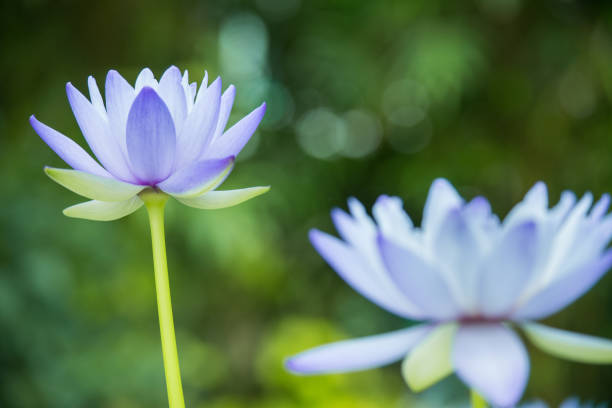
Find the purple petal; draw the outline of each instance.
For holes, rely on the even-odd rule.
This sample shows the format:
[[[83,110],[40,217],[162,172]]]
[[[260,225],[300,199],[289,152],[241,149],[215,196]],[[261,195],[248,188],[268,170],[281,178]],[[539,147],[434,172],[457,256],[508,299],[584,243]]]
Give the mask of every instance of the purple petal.
[[[197,82],[192,82],[194,83],[189,84],[188,88],[190,92],[191,102],[192,107],[195,102],[195,97],[197,94],[197,90],[198,90],[197,86]]]
[[[431,325],[420,325],[398,331],[328,344],[303,352],[286,360],[286,366],[289,371],[302,374],[341,373],[369,369],[393,363],[401,359],[431,331]]]
[[[126,126],[128,113],[136,95],[134,90],[128,82],[115,70],[110,70],[107,75],[105,87],[106,105],[112,135],[120,146],[127,158],[126,132]]]
[[[230,85],[227,89],[223,94],[221,98],[219,114],[217,123],[215,131],[212,139],[213,141],[219,138],[223,133],[227,124],[231,111],[234,102],[235,94],[235,89],[234,85]]]
[[[390,312],[403,317],[411,318],[420,317],[415,315],[414,308],[403,298],[396,298],[393,294],[386,290],[384,285],[377,277],[376,273],[370,269],[370,265],[360,252],[335,237],[314,229],[309,234],[311,243],[328,264],[356,291],[374,303]]]
[[[176,144],[176,136],[173,121],[170,113],[164,102],[152,88],[144,87],[135,100],[128,115],[126,131],[126,139],[128,152],[134,174],[141,182],[152,185],[167,178],[172,170],[174,164]]]
[[[559,202],[551,209],[549,213],[551,217],[554,221],[553,225],[556,227],[563,221],[576,202],[576,197],[574,193],[570,191],[563,191],[560,198]]]
[[[121,180],[132,181],[132,176],[119,145],[111,136],[111,131],[107,122],[87,99],[72,84],[68,83],[66,89],[70,105],[81,130],[88,144],[97,158],[108,171]]]
[[[612,237],[612,215],[609,215],[598,221],[584,222],[580,233],[579,238],[574,238],[576,242],[572,247],[572,251],[563,261],[551,280],[552,282],[562,276],[566,273],[591,261],[598,258],[611,241]],[[584,224],[591,224],[586,227]]]
[[[174,173],[165,180],[159,183],[158,187],[167,193],[178,196],[185,197],[192,197],[197,196],[208,190],[213,189],[222,182],[229,173],[234,161],[234,157],[228,157],[223,159],[205,160],[193,163]]]
[[[546,185],[542,182],[537,182],[527,193],[522,201],[516,205],[512,209],[505,218],[503,223],[507,228],[517,223],[527,220],[534,219],[538,219],[545,216],[548,206],[548,195]]]
[[[514,319],[520,320],[527,319],[541,319],[549,316],[568,306],[590,289],[612,266],[612,250],[608,250],[602,256],[586,265],[577,268],[563,277],[555,281],[535,294],[522,306],[513,314]]]
[[[153,73],[149,68],[144,68],[139,74],[136,80],[135,85],[135,90],[137,93],[146,86],[156,89],[158,85]]]
[[[576,239],[584,224],[585,217],[592,203],[592,194],[586,193],[569,213],[559,228],[550,249],[551,256],[543,273],[540,278],[544,280],[551,280],[557,274],[564,271],[564,264],[567,259],[567,254],[572,252],[576,243]]]
[[[433,181],[428,194],[423,213],[422,229],[425,235],[425,238],[428,243],[431,243],[440,225],[446,217],[447,214],[451,209],[460,207],[464,201],[459,195],[452,185],[445,179],[440,178]]]
[[[200,87],[195,97],[196,97],[194,104],[195,103],[196,103],[203,97],[208,86],[208,75],[207,71],[205,71]],[[191,84],[192,88],[194,83],[195,84],[197,89],[197,82],[196,84],[195,82]]]
[[[610,203],[610,194],[603,194],[601,198],[595,204],[591,210],[588,217],[592,220],[599,220],[605,215],[608,210]]]
[[[490,204],[486,198],[481,196],[477,196],[464,206],[464,212],[467,217],[472,217],[481,219],[490,216],[491,212],[491,208]]]
[[[378,242],[383,261],[392,278],[409,300],[426,313],[428,317],[439,320],[451,319],[457,316],[459,309],[445,281],[440,272],[411,250],[407,248],[401,247],[387,239],[383,235],[379,235]]]
[[[529,374],[529,362],[526,350],[519,337],[511,330],[501,324],[471,324],[461,326],[456,333],[452,354],[453,362],[457,375],[471,388],[483,395],[485,399],[493,404],[505,407],[512,406],[518,402],[524,391]]]
[[[182,130],[177,139],[177,164],[178,168],[191,162],[201,156],[202,152],[209,143],[212,138],[214,132],[218,117],[221,94],[221,79],[217,78],[204,92],[201,98],[197,100],[193,108],[187,117]],[[233,156],[233,154],[213,157],[216,158],[222,158]]]
[[[95,79],[93,76],[88,76],[88,87],[90,95],[91,102],[92,104],[100,114],[103,117],[107,117],[107,115],[103,100]]]
[[[438,263],[441,267],[440,271],[459,302],[463,307],[472,309],[476,306],[473,302],[476,298],[478,282],[478,264],[481,258],[483,249],[474,230],[466,218],[465,212],[458,208],[453,208],[447,211],[446,215],[440,224],[432,242],[433,253],[438,255]]]
[[[180,71],[177,67],[173,66],[166,70],[159,81],[158,92],[159,94],[165,102],[173,118],[176,131],[177,134],[180,134],[184,122],[187,115],[187,108],[185,92],[181,83],[182,79]]]
[[[374,225],[371,225],[362,219],[358,219],[354,218],[340,208],[334,208],[331,212],[332,220],[341,237],[347,242],[356,248],[361,249],[362,251],[369,247],[374,247],[375,251],[375,240],[377,232]]]
[[[55,151],[58,156],[74,169],[105,177],[113,177],[103,168],[83,149],[79,145],[69,138],[44,124],[40,122],[32,115],[29,120],[31,125],[36,132],[51,149]]]
[[[189,84],[188,74],[188,70],[185,70],[181,80],[181,85],[183,89],[183,93],[185,96],[186,105],[187,109],[187,112],[190,112],[193,106],[194,102],[195,93],[192,90]]]
[[[262,105],[254,110],[248,115],[242,119],[223,134],[216,140],[214,144],[210,146],[204,154],[207,157],[224,157],[228,155],[237,155],[252,136],[264,116],[267,104],[263,103]]]
[[[481,313],[486,316],[492,317],[501,316],[510,310],[533,275],[538,249],[537,245],[538,231],[534,222],[528,221],[513,227],[503,236],[500,242],[489,254],[484,261],[483,266],[479,273],[480,284],[479,293]]]
[[[390,197],[386,195],[380,195],[374,204],[372,212],[380,229],[384,235],[398,239],[405,239],[410,240],[413,228],[413,224],[410,218],[403,209],[403,205],[402,200],[398,197]]]

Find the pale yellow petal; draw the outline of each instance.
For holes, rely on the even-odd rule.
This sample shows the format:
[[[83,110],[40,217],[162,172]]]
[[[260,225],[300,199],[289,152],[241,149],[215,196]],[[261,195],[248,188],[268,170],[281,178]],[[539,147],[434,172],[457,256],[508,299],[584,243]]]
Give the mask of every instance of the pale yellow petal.
[[[558,357],[578,362],[597,364],[612,364],[612,340],[583,334],[575,333],[545,326],[537,323],[526,323],[521,326],[527,337],[538,347],[544,351]]]
[[[48,176],[59,184],[80,195],[94,200],[107,201],[123,201],[131,198],[137,194],[145,188],[144,186],[136,185],[123,182],[116,179],[95,175],[81,171],[75,170],[46,167],[45,171]]]
[[[187,198],[176,198],[181,202],[192,207],[202,209],[219,209],[234,206],[267,192],[271,188],[268,186],[263,187],[253,187],[235,190],[217,191],[211,191],[197,197]]]
[[[110,221],[118,219],[128,215],[140,208],[143,204],[143,202],[137,195],[128,200],[116,202],[106,202],[94,200],[82,203],[66,208],[63,212],[66,216],[97,221]]]
[[[456,323],[446,323],[438,326],[417,346],[409,353],[403,362],[402,367],[402,373],[405,380],[411,389],[418,392],[427,388],[451,374],[453,370],[451,359],[452,342],[457,328]]]

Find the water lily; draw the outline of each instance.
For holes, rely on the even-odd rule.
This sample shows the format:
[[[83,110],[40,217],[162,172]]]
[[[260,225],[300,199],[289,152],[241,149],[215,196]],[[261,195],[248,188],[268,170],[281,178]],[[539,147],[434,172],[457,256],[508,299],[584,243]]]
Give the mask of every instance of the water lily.
[[[205,209],[215,209],[235,205],[267,191],[269,187],[255,187],[225,191],[216,190],[233,168],[235,158],[253,134],[263,117],[266,107],[265,103],[226,130],[236,90],[231,84],[223,93],[220,77],[208,85],[206,74],[198,90],[197,84],[189,82],[187,71],[183,74],[174,66],[166,70],[158,82],[147,67],[140,73],[133,88],[117,71],[109,70],[106,80],[104,101],[94,78],[89,76],[89,100],[69,82],[66,87],[69,102],[83,135],[98,161],[94,159],[74,141],[31,116],[30,123],[39,136],[73,169],[45,168],[45,172],[55,181],[78,194],[91,200],[65,209],[63,214],[73,217],[104,221],[118,219],[135,211],[143,205],[142,193],[148,191],[164,193],[189,206]]]
[[[121,218],[146,205],[151,229],[156,290],[162,349],[169,404],[171,408],[185,408],[181,379],[171,303],[164,231],[164,207],[170,197],[195,208],[212,209],[232,206],[266,192],[270,187],[258,187],[221,191],[216,190],[232,169],[235,158],[257,128],[265,112],[265,103],[225,131],[234,100],[235,90],[231,85],[223,94],[220,77],[208,85],[206,74],[199,88],[175,67],[169,67],[158,82],[147,67],[140,73],[133,87],[115,71],[110,71],[106,77],[105,102],[93,77],[88,78],[90,101],[68,82],[66,89],[69,102],[86,141],[98,160],[94,159],[73,140],[31,117],[30,122],[36,132],[72,169],[45,168],[46,173],[55,181],[67,188],[91,200],[65,209],[64,214],[71,217],[105,221]]]
[[[421,228],[416,227],[402,208],[402,201],[396,197],[380,196],[373,208],[374,221],[356,199],[349,199],[350,215],[339,209],[333,210],[332,217],[342,240],[315,229],[310,234],[311,242],[320,254],[350,286],[379,306],[401,317],[425,322],[398,331],[324,345],[301,353],[287,360],[288,370],[304,374],[337,373],[373,368],[403,359],[402,372],[407,383],[415,392],[424,389],[454,372],[479,396],[499,407],[516,404],[524,392],[530,369],[528,354],[514,327],[522,329],[528,339],[541,349],[559,357],[586,363],[612,363],[612,340],[564,331],[533,322],[547,317],[568,306],[592,287],[612,265],[612,250],[605,250],[612,237],[612,215],[606,215],[611,197],[605,195],[592,207],[593,196],[588,192],[578,201],[573,193],[564,191],[558,204],[549,210],[547,188],[538,182],[501,222],[492,212],[488,201],[480,196],[466,203],[447,180],[439,179],[433,183],[425,206]]]
[[[582,401],[576,397],[572,397],[564,400],[557,408],[607,408],[610,404],[603,402],[599,403],[590,401]],[[551,408],[554,407],[542,401],[534,401],[521,404],[518,408]]]

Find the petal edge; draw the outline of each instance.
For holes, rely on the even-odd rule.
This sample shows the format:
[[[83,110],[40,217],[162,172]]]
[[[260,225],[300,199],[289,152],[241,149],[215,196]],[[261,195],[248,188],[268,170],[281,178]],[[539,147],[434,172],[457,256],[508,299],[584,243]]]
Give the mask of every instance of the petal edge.
[[[390,364],[400,359],[430,331],[430,325],[424,324],[392,332],[359,338],[341,341],[324,345],[305,351],[287,359],[285,365],[288,370],[295,373],[306,374],[339,373],[364,370]]]
[[[270,186],[260,186],[234,190],[216,191],[210,191],[199,196],[190,198],[183,198],[177,197],[178,200],[184,204],[194,208],[210,210],[215,209],[220,209],[235,206],[253,198],[263,194],[270,190]]]
[[[535,323],[526,323],[521,326],[527,337],[535,345],[542,350],[554,356],[572,361],[595,364],[612,364],[612,340],[583,334],[566,331],[550,327]]]
[[[453,367],[451,361],[451,352],[453,339],[457,328],[456,323],[447,323],[438,326],[417,346],[408,354],[402,364],[402,374],[404,379],[408,385],[413,391],[418,392],[423,390],[431,386],[449,375],[453,372]]]
[[[130,199],[124,201],[114,202],[107,202],[94,200],[70,206],[63,210],[63,214],[69,217],[98,221],[112,221],[126,216],[138,210],[144,203],[138,196],[135,196]]]
[[[143,186],[131,184],[107,177],[103,177],[76,170],[62,169],[49,167],[45,167],[44,171],[54,181],[68,189],[80,195],[94,200],[107,201],[123,201],[133,197],[146,187]]]

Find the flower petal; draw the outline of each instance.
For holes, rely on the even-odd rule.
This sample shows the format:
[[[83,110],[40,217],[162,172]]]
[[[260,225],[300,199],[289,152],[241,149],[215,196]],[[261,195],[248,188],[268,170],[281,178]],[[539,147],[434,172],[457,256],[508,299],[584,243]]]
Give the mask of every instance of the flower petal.
[[[610,195],[606,193],[602,195],[600,199],[596,202],[589,213],[589,219],[594,221],[602,218],[607,212],[610,205]]]
[[[186,119],[182,130],[177,139],[177,169],[188,164],[201,156],[203,150],[209,145],[215,130],[219,113],[222,83],[219,77],[209,87],[199,92],[199,98]],[[214,158],[224,158],[232,155],[231,153],[224,156],[218,156]]]
[[[457,374],[467,385],[475,390],[494,405],[511,406],[517,403],[523,394],[529,374],[529,363],[527,351],[517,334],[503,325],[490,323],[491,324],[469,324],[460,326],[455,336],[452,353],[453,364]]]
[[[351,196],[348,200],[350,215],[338,208],[332,209],[331,216],[335,226],[342,238],[364,254],[368,253],[369,258],[374,256],[372,255],[377,255],[379,251],[376,245],[376,239],[378,232],[377,227],[373,220],[369,217],[365,208],[360,201]]]
[[[490,204],[486,198],[481,196],[477,196],[469,202],[465,204],[464,210],[467,217],[470,218],[485,219],[491,215],[491,208]]]
[[[453,340],[457,327],[456,323],[446,323],[438,326],[421,341],[407,356],[402,364],[402,373],[405,381],[413,391],[418,392],[427,388],[441,380],[449,375],[453,372],[453,367],[451,363],[451,348]]]
[[[182,79],[180,71],[177,67],[172,66],[166,70],[160,79],[157,91],[166,104],[173,118],[177,136],[180,133],[187,114],[187,106],[185,93],[181,83]]]
[[[478,265],[485,249],[480,245],[478,238],[463,209],[459,208],[452,208],[447,211],[445,216],[438,227],[433,239],[431,248],[433,256],[437,257],[437,263],[440,267],[440,272],[451,292],[458,302],[463,310],[475,310],[476,306],[475,301],[477,297],[478,275]]]
[[[88,76],[88,86],[90,98],[92,104],[100,114],[101,116],[106,118],[107,115],[103,100],[95,79],[93,76]]]
[[[148,67],[141,70],[138,76],[135,83],[135,91],[138,93],[142,88],[146,86],[151,87],[157,89],[158,84],[156,80],[152,71]]]
[[[374,303],[390,312],[403,317],[421,317],[415,314],[414,308],[405,300],[400,293],[397,297],[386,289],[374,271],[372,271],[368,263],[360,252],[337,238],[313,228],[309,235],[311,243],[328,264],[337,272],[340,277],[359,293]]]
[[[108,171],[118,178],[125,180],[131,180],[131,173],[119,146],[112,138],[110,128],[107,121],[94,107],[72,84],[68,83],[66,89],[70,105],[81,130],[88,144],[97,158]]]
[[[593,195],[587,192],[580,200],[572,210],[568,214],[564,221],[557,232],[550,249],[550,259],[547,264],[545,269],[537,279],[542,285],[546,285],[558,277],[560,273],[567,271],[562,266],[567,258],[567,254],[571,252],[578,236],[577,233],[583,225],[584,219],[592,203],[593,199]]]
[[[520,294],[533,275],[538,254],[537,242],[538,232],[536,225],[533,221],[527,221],[516,225],[508,230],[497,245],[487,256],[479,273],[480,285],[479,289],[480,311],[484,316],[497,317],[507,313],[517,300]]]
[[[205,70],[204,74],[199,90],[198,89],[194,89],[194,91],[197,90],[197,92],[195,95],[195,99],[194,103],[196,103],[203,97],[208,86],[208,74]],[[197,83],[195,82],[190,85],[193,88],[194,83],[196,85],[195,88],[197,88]]]
[[[538,347],[544,351],[558,357],[578,362],[596,364],[612,364],[612,340],[602,338],[593,336],[565,331],[549,327],[535,323],[526,323],[521,325],[527,337]]]
[[[30,124],[36,132],[50,148],[56,152],[58,156],[74,169],[105,177],[113,177],[103,168],[83,149],[75,142],[69,138],[44,124],[40,122],[32,115],[30,118]]]
[[[264,103],[242,119],[223,134],[203,153],[205,157],[215,158],[222,157],[229,155],[237,155],[252,136],[264,116],[266,109],[266,104]]]
[[[528,191],[523,200],[512,208],[512,209],[505,218],[503,223],[508,228],[516,223],[532,219],[539,219],[545,216],[548,206],[548,194],[546,184],[540,181],[534,184],[534,186]]]
[[[176,137],[174,125],[171,115],[165,103],[151,87],[144,87],[134,101],[128,115],[126,131],[126,139],[128,152],[134,175],[142,182],[152,185],[166,179],[170,174],[174,164],[176,145]]]
[[[459,309],[441,273],[415,252],[410,249],[399,246],[382,235],[378,235],[378,243],[383,261],[391,277],[408,299],[426,313],[428,317],[435,319],[450,319],[457,316]]]
[[[219,185],[227,176],[233,167],[234,161],[234,157],[228,157],[223,159],[205,160],[193,163],[176,172],[158,185],[163,191],[178,198],[190,198],[199,196]]]
[[[373,207],[373,214],[375,219],[382,234],[396,242],[400,242],[405,245],[412,246],[416,245],[413,233],[413,224],[411,220],[404,210],[402,200],[398,197],[390,197],[386,195],[380,195],[377,199]]]
[[[130,84],[115,70],[110,70],[107,75],[105,85],[106,107],[107,113],[109,120],[112,135],[120,146],[127,158],[126,129],[127,117],[135,97],[136,93]]]
[[[333,221],[342,238],[352,247],[352,251],[359,253],[359,258],[363,263],[362,270],[366,271],[366,281],[374,282],[379,292],[383,293],[388,304],[395,304],[403,310],[404,315],[416,319],[424,317],[424,313],[408,300],[392,279],[383,263],[377,243],[377,230],[376,225],[368,215],[363,205],[356,199],[351,197],[348,201],[351,215],[338,208],[333,209],[331,213]]]
[[[297,373],[306,374],[339,373],[369,369],[389,364],[399,360],[431,330],[431,325],[424,324],[393,332],[333,343],[321,346],[301,353],[288,359],[286,363],[287,370]]]
[[[436,234],[439,227],[445,218],[449,210],[459,207],[464,201],[447,179],[440,178],[433,181],[428,194],[423,213],[422,229],[427,243],[431,244]]]
[[[237,205],[250,199],[263,194],[270,190],[270,186],[263,186],[261,187],[253,187],[235,190],[217,191],[210,191],[196,197],[190,198],[178,198],[179,201],[189,206],[200,209],[208,209],[206,210],[226,208]]]
[[[144,203],[137,195],[127,200],[121,201],[109,202],[94,200],[78,204],[64,209],[63,214],[69,217],[85,219],[97,221],[110,221],[118,219],[128,215],[134,212],[141,207]]]
[[[181,80],[181,85],[183,88],[183,93],[185,97],[187,112],[190,112],[194,104],[195,92],[193,92],[191,87],[189,83],[188,72],[189,71],[185,70]]]
[[[564,308],[580,297],[586,292],[609,270],[612,265],[612,250],[609,250],[595,260],[574,270],[532,295],[523,305],[519,306],[517,310],[513,315],[513,319],[541,319],[551,315]]]
[[[76,170],[62,169],[47,167],[45,169],[46,174],[57,183],[74,192],[80,195],[94,200],[107,201],[122,201],[131,198],[146,187],[127,183],[111,178],[91,174]]]
[[[227,124],[231,111],[234,102],[235,94],[235,89],[234,85],[230,85],[221,97],[219,114],[218,119],[212,141],[217,140],[223,133]]]

